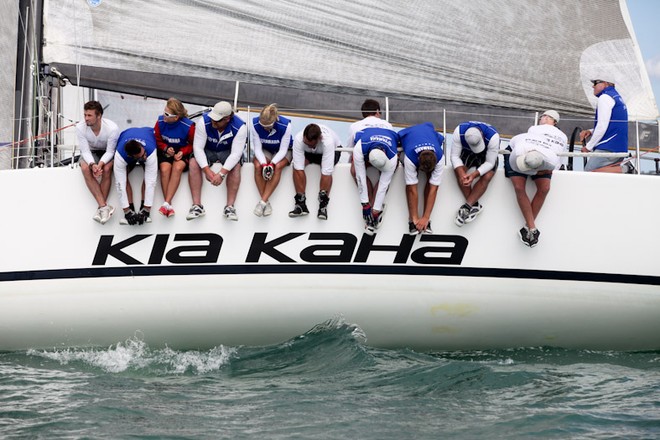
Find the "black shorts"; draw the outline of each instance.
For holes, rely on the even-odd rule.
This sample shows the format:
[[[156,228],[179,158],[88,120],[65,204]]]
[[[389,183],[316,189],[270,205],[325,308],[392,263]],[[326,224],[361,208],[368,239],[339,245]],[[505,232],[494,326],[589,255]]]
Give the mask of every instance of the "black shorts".
[[[552,177],[552,173],[530,175],[514,171],[511,167],[509,157],[510,159],[510,154],[504,154],[504,163],[505,177],[509,178],[517,176],[518,177],[525,177],[523,178],[531,177],[532,181],[540,178],[544,178],[551,179]],[[506,147],[508,151],[511,151],[510,147]]]
[[[163,152],[161,150],[157,150],[157,156],[159,165],[162,163],[168,163],[173,164],[175,160],[173,156],[169,156],[169,157]],[[187,171],[189,167],[189,161],[191,157],[191,155],[184,155],[181,160],[185,163],[185,166],[183,171]]]
[[[322,159],[323,155],[321,154],[317,154],[308,152],[304,152],[305,159],[311,164],[315,164],[320,165],[322,164]],[[335,154],[334,162],[335,166],[337,164],[339,160],[341,155],[341,151],[336,151]]]

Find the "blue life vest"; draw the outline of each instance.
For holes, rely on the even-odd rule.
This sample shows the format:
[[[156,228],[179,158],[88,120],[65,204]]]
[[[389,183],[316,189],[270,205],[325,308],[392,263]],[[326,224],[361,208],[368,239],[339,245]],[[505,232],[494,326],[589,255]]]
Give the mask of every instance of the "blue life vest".
[[[142,145],[146,152],[146,156],[149,157],[156,149],[156,143],[154,129],[150,127],[142,127],[138,128],[128,128],[121,133],[118,139],[116,152],[123,158],[128,165],[136,164],[140,161],[128,155],[125,150],[126,143],[132,140],[136,140]]]
[[[419,166],[419,154],[425,151],[434,151],[438,162],[443,158],[443,151],[442,146],[445,138],[439,133],[435,131],[433,124],[429,122],[426,122],[421,124],[409,127],[402,130],[398,133],[405,156],[417,167]]]
[[[366,128],[356,134],[356,141],[361,141],[362,152],[367,163],[368,161],[369,152],[375,148],[380,148],[386,153],[388,160],[397,155],[398,140],[398,134],[392,130],[381,128]]]
[[[212,121],[207,112],[203,114],[203,119],[207,137],[205,149],[217,152],[231,150],[233,140],[239,130],[245,123],[241,118],[234,114],[222,133],[221,133],[213,127],[211,123]]]
[[[273,154],[275,154],[279,151],[281,143],[287,128],[291,121],[283,116],[279,116],[272,129],[268,131],[259,124],[259,116],[253,118],[253,126],[260,139],[262,145],[262,149],[268,151]],[[287,148],[291,148],[293,144],[293,136],[291,136],[291,140]]]
[[[472,150],[469,145],[465,139],[465,132],[470,128],[474,127],[478,128],[482,132],[486,149],[483,151],[486,151],[489,143],[492,137],[498,133],[494,127],[486,123],[481,122],[477,121],[469,121],[459,125],[460,140],[463,149],[468,151],[468,152],[472,153]]]
[[[604,150],[612,152],[628,152],[628,115],[627,108],[621,97],[614,87],[611,86],[604,89],[601,93],[611,96],[615,102],[607,129],[600,142],[594,146],[594,150]],[[598,112],[596,108],[595,121],[594,128],[598,122]]]
[[[175,151],[179,151],[182,148],[188,145],[188,135],[194,124],[190,119],[184,117],[179,119],[174,123],[166,123],[163,119],[163,115],[159,115],[157,123],[160,135],[163,140],[169,147],[173,147]]]

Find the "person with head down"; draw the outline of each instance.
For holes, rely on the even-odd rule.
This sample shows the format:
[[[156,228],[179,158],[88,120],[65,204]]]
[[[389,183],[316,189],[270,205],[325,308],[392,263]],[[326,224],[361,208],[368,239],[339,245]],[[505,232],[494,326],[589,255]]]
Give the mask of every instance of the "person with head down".
[[[456,225],[460,227],[475,220],[484,208],[479,201],[486,191],[491,180],[494,176],[497,168],[500,137],[494,127],[483,122],[475,121],[468,121],[457,126],[452,136],[451,160],[458,186],[465,198],[465,202],[458,210],[455,220]]]
[[[505,176],[510,179],[513,185],[517,201],[525,223],[519,231],[519,238],[527,247],[533,247],[538,244],[540,232],[536,226],[535,221],[550,190],[552,173],[562,165],[558,154],[567,150],[567,136],[556,127],[559,120],[559,113],[553,110],[548,110],[542,115],[538,125],[530,127],[526,133],[520,134],[512,138],[507,149],[511,153],[504,157]],[[529,176],[536,185],[536,191],[531,201],[526,191],[526,183]]]
[[[385,209],[384,199],[397,167],[397,151],[399,140],[398,135],[395,131],[384,128],[366,128],[355,134],[356,142],[353,151],[351,172],[357,184],[365,226],[365,232],[369,235],[373,235],[382,223]],[[374,184],[367,174],[367,167],[372,167],[378,170],[379,176]]]

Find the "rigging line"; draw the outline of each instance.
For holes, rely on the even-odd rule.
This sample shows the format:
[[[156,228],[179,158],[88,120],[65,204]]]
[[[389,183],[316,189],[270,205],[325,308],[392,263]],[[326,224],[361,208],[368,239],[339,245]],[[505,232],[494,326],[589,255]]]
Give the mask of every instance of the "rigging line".
[[[20,145],[26,142],[38,139],[43,138],[51,134],[51,130],[49,130],[36,135],[32,136],[28,138],[18,141],[13,142],[9,144],[4,145],[6,146],[15,146]],[[76,125],[75,121],[74,123],[68,125],[54,130],[53,129],[52,133],[59,132]]]

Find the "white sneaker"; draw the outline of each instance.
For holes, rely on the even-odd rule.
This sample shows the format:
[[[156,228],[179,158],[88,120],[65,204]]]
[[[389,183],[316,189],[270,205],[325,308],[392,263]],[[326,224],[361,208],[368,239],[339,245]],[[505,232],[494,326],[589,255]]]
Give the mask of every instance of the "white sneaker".
[[[226,219],[233,221],[238,221],[238,218],[235,207],[231,205],[224,207],[224,215]]]
[[[272,213],[272,207],[270,203],[271,202],[266,202],[266,206],[264,208],[263,212],[263,216],[270,216]]]
[[[264,211],[267,205],[266,202],[264,202],[260,200],[256,206],[255,205],[254,211],[253,211],[256,216],[261,217],[264,215]]]
[[[101,217],[99,222],[104,225],[111,217],[114,212],[114,208],[110,205],[107,205],[99,209],[100,215]]]
[[[478,201],[477,204],[470,207],[470,211],[468,216],[465,220],[465,224],[471,222],[480,214],[483,209],[483,207]]]
[[[101,209],[103,208],[97,208],[97,209],[93,217],[92,217],[95,222],[101,223],[102,216],[101,215]]]
[[[195,204],[190,208],[189,212],[186,217],[186,220],[192,220],[196,219],[205,215],[205,210],[203,206]]]
[[[455,224],[460,227],[462,227],[465,223],[469,222],[467,220],[470,215],[470,212],[471,208],[469,205],[465,204],[459,208],[455,220]]]

